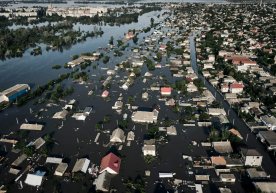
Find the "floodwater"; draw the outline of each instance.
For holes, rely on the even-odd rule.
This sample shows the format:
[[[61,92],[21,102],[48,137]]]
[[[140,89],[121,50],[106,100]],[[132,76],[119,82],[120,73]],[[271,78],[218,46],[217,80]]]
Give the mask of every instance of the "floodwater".
[[[103,125],[103,128],[112,132],[117,126],[117,121],[122,119],[124,113],[127,113],[129,122],[127,129],[124,130],[126,135],[128,131],[133,130],[135,134],[135,139],[129,147],[124,144],[123,149],[118,152],[122,158],[122,162],[120,170],[120,174],[113,178],[111,186],[115,188],[120,192],[125,192],[125,188],[121,179],[134,178],[138,175],[144,176],[144,170],[151,170],[151,176],[145,178],[146,184],[146,192],[163,192],[159,189],[166,189],[169,187],[158,184],[158,172],[171,172],[176,173],[176,178],[182,179],[190,183],[193,181],[193,176],[188,172],[200,172],[200,170],[193,170],[189,162],[182,159],[182,154],[203,157],[207,156],[206,151],[200,146],[192,146],[191,141],[195,141],[199,142],[205,140],[208,132],[206,128],[194,127],[184,128],[183,125],[178,124],[179,115],[174,112],[170,107],[165,106],[164,102],[159,101],[159,91],[149,91],[150,85],[157,82],[162,83],[159,76],[165,75],[170,84],[179,78],[173,77],[168,67],[165,67],[166,59],[162,60],[163,69],[156,69],[153,73],[153,77],[148,79],[146,83],[142,83],[143,77],[147,69],[144,65],[141,70],[141,76],[136,79],[134,83],[127,92],[118,87],[123,84],[121,81],[129,72],[121,71],[116,72],[119,77],[114,77],[111,84],[110,95],[110,101],[106,101],[100,97],[102,91],[99,79],[102,75],[106,77],[106,72],[101,67],[113,68],[118,62],[126,59],[132,55],[130,48],[135,46],[132,41],[129,41],[129,46],[124,53],[124,57],[112,57],[108,64],[100,63],[99,67],[95,69],[88,67],[90,78],[87,85],[79,85],[68,80],[63,82],[64,85],[70,84],[74,86],[75,91],[72,95],[65,98],[67,101],[74,98],[78,101],[77,109],[82,109],[88,106],[93,106],[94,112],[84,121],[77,121],[72,118],[67,118],[63,123],[63,128],[57,129],[63,122],[60,120],[55,120],[51,118],[55,112],[59,111],[66,103],[62,102],[57,106],[49,107],[45,107],[45,104],[34,105],[32,101],[22,107],[12,107],[0,113],[1,134],[6,134],[19,130],[19,126],[26,121],[42,122],[46,123],[43,131],[37,132],[30,132],[27,141],[35,139],[49,133],[54,133],[53,139],[57,142],[52,150],[51,155],[58,155],[70,159],[68,171],[71,171],[77,158],[88,157],[92,163],[99,165],[102,157],[108,152],[109,148],[105,146],[109,141],[109,134],[101,133],[98,145],[94,141],[97,134],[95,124],[103,120],[104,115],[110,115],[111,118],[109,123]],[[170,119],[177,129],[178,135],[169,137],[169,143],[157,143],[157,160],[151,164],[147,165],[144,160],[142,154],[142,147],[144,135],[147,131],[147,125],[134,124],[130,119],[132,111],[124,108],[122,114],[117,114],[111,107],[119,96],[122,93],[124,105],[126,104],[129,96],[134,96],[135,100],[133,105],[137,106],[150,107],[155,104],[160,104],[159,120]],[[116,39],[120,38],[129,29],[148,26],[150,17],[156,16],[159,12],[152,12],[142,19],[139,24],[131,24],[126,26],[114,27],[106,26],[105,31],[105,36],[99,39],[92,39],[87,43],[79,44],[62,53],[54,52],[49,52],[37,57],[26,55],[21,59],[26,63],[20,63],[27,66],[27,59],[38,59],[42,61],[44,59],[53,60],[57,63],[69,61],[70,55],[85,52],[106,45],[111,35]],[[38,64],[29,63],[32,67],[30,71],[36,70],[42,74],[32,76],[37,76],[42,79],[34,78],[33,83],[45,82],[55,76],[57,72],[51,69],[51,65],[53,61],[43,61],[48,65],[43,65],[44,69],[38,68]],[[82,187],[82,183],[65,182],[59,179],[62,183],[62,188],[64,192],[70,192],[74,193],[79,192]],[[53,169],[49,171],[49,176],[43,185],[43,190],[38,190],[37,192],[53,193],[53,179],[51,177],[56,166],[51,166]],[[17,183],[11,185],[10,192],[33,192],[37,190],[24,184],[25,174],[20,180],[24,185],[23,189],[19,191]],[[0,174],[0,178],[7,182],[12,182],[16,177],[8,173],[9,166],[3,168]],[[154,29],[149,32],[139,34],[139,43],[143,42],[143,38],[152,33]],[[146,90],[148,90],[149,96],[149,100],[144,102],[141,98],[142,94]],[[10,164],[16,158],[16,154],[10,152],[7,156]],[[207,185],[204,188],[204,192],[217,192],[211,187]],[[95,95],[88,96],[88,90],[95,89]],[[182,188],[187,192],[194,192],[194,190],[186,186]],[[39,115],[40,118],[36,118],[35,114],[43,108],[45,109]],[[24,75],[21,75],[18,71],[18,79],[24,80]],[[79,26],[81,27],[92,28],[94,26]],[[239,186],[235,190],[242,192]],[[59,70],[58,73],[62,73],[65,70]],[[26,69],[27,76],[31,76]],[[15,123],[17,117],[19,124]],[[112,55],[112,51],[108,54]],[[30,112],[30,107],[33,112]]]
[[[166,76],[169,83],[173,83],[178,78],[172,77],[168,67],[164,67],[166,61],[162,60],[163,69],[156,69],[153,73],[153,77],[148,79],[146,83],[142,82],[143,76],[147,70],[145,66],[141,69],[141,77],[138,77],[128,91],[124,91],[118,87],[124,84],[120,81],[129,73],[124,71],[117,71],[119,77],[114,77],[111,84],[110,95],[110,101],[106,101],[100,97],[102,91],[99,76],[106,76],[106,72],[100,67],[113,68],[119,62],[128,58],[132,53],[130,48],[135,46],[132,41],[129,41],[130,46],[124,52],[124,57],[111,57],[110,62],[106,64],[99,62],[99,66],[96,70],[89,66],[86,71],[89,71],[89,80],[87,85],[79,85],[68,80],[64,81],[62,85],[74,85],[75,91],[72,95],[65,98],[67,102],[71,99],[77,99],[77,109],[83,109],[87,106],[93,106],[94,112],[84,121],[77,121],[71,118],[67,118],[63,123],[63,128],[57,129],[63,122],[60,120],[55,120],[51,118],[55,112],[60,111],[66,103],[62,101],[58,106],[48,107],[46,109],[45,104],[34,105],[34,100],[21,107],[12,107],[0,113],[0,134],[6,134],[19,130],[19,126],[26,121],[42,122],[46,123],[43,131],[39,132],[30,132],[27,141],[35,139],[49,133],[54,133],[53,139],[57,142],[52,150],[51,155],[57,155],[70,159],[68,171],[71,171],[77,158],[87,157],[98,166],[102,157],[108,152],[109,148],[105,146],[109,141],[109,134],[100,133],[99,144],[93,143],[98,132],[95,127],[95,124],[103,120],[104,115],[110,115],[111,118],[109,123],[103,125],[104,129],[112,131],[117,127],[117,120],[121,120],[125,112],[131,118],[132,111],[124,108],[122,114],[117,114],[111,107],[122,92],[124,105],[126,103],[129,96],[134,96],[135,100],[133,105],[138,106],[150,107],[155,104],[160,104],[159,120],[169,119],[176,125],[178,136],[169,136],[169,143],[157,144],[157,160],[149,165],[145,164],[142,154],[142,146],[144,134],[146,133],[146,125],[134,124],[130,119],[125,134],[132,129],[135,133],[135,139],[129,147],[124,144],[123,149],[118,152],[122,158],[122,162],[120,172],[112,181],[111,186],[115,188],[120,192],[125,192],[125,188],[121,180],[130,177],[134,178],[138,175],[144,176],[144,170],[151,170],[151,176],[146,178],[146,192],[162,192],[156,189],[158,177],[158,172],[172,172],[176,173],[176,178],[182,179],[190,183],[194,181],[193,176],[189,172],[199,173],[204,172],[199,169],[192,169],[190,163],[186,160],[181,159],[183,154],[187,155],[203,157],[208,156],[204,148],[200,146],[195,146],[191,145],[191,141],[201,142],[205,140],[208,132],[207,128],[195,127],[188,127],[178,124],[179,115],[174,113],[172,109],[164,105],[165,104],[157,99],[160,97],[158,91],[148,91],[150,97],[148,101],[143,101],[141,98],[142,93],[149,88],[152,83],[158,82],[162,83],[158,77],[162,75]],[[16,58],[4,61],[0,63],[0,87],[8,87],[16,83],[43,84],[61,74],[71,70],[66,69],[52,70],[51,68],[53,64],[63,64],[69,61],[72,55],[96,50],[99,47],[106,47],[111,35],[116,40],[122,38],[124,34],[130,29],[139,29],[149,26],[151,17],[158,21],[156,17],[161,12],[151,12],[140,17],[139,22],[118,27],[106,26],[101,26],[104,32],[102,37],[88,39],[86,42],[80,43],[73,46],[69,49],[62,52],[44,51],[41,56],[30,56],[29,53],[25,53],[23,58]],[[65,182],[59,179],[61,181],[63,192],[75,193],[88,191],[81,191],[82,183]],[[43,185],[43,190],[38,190],[37,192],[53,193],[53,180],[51,177],[54,170],[50,170],[47,179]],[[18,190],[18,184],[12,184],[10,188],[10,192],[35,192],[37,188],[32,188],[24,184],[26,174],[20,179],[24,185],[24,189]],[[0,171],[0,179],[6,183],[13,182],[15,176],[8,174],[9,167],[3,167]],[[218,190],[208,185],[204,185],[204,192],[209,192],[216,193]],[[232,190],[242,193],[243,191],[237,181],[236,185],[231,185]],[[139,33],[139,43],[143,42],[143,38],[152,33],[154,28],[149,33]],[[94,26],[77,25],[76,28],[81,28],[81,30],[92,30]],[[8,153],[9,163],[13,161],[17,155],[13,153]],[[193,192],[196,190],[186,187],[182,189],[186,192]],[[95,95],[90,96],[86,93],[95,88]],[[45,110],[41,112],[40,117],[36,119],[35,114],[43,108]],[[191,56],[192,60],[195,59],[195,54],[192,50]],[[17,117],[19,124],[15,123]],[[31,108],[34,113],[29,113]],[[211,174],[212,180],[215,175]],[[108,54],[112,56],[112,51]],[[50,166],[54,168],[57,166]]]
[[[82,25],[78,24],[74,27],[78,30],[79,26],[81,30],[88,31],[93,31],[95,27],[100,27],[105,33],[100,37],[89,38],[84,42],[73,45],[68,49],[64,49],[63,52],[55,51],[46,51],[46,46],[41,44],[42,50],[42,55],[34,56],[30,55],[31,49],[27,50],[24,54],[23,57],[17,58],[8,59],[4,61],[0,61],[0,90],[5,89],[14,85],[18,83],[25,83],[33,85],[39,85],[44,84],[53,79],[57,78],[59,74],[62,74],[68,71],[67,69],[52,70],[52,66],[58,64],[63,66],[66,63],[70,61],[73,55],[88,52],[96,51],[100,47],[107,47],[108,42],[111,36],[113,36],[115,41],[123,38],[125,33],[130,29],[141,29],[150,25],[150,18],[154,18],[156,22],[158,20],[157,16],[163,12],[156,11],[147,13],[139,17],[138,22],[134,23],[117,26],[113,26],[105,25],[101,26],[97,25]]]

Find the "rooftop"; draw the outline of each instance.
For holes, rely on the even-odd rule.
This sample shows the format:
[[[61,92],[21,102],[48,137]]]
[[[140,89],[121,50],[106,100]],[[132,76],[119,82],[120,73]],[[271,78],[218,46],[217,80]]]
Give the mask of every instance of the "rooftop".
[[[114,172],[118,174],[120,169],[121,159],[119,157],[112,153],[109,153],[109,154],[102,158],[101,162],[100,171],[101,172],[102,172],[106,169],[109,168],[114,171]]]
[[[1,92],[0,93],[0,94],[4,95],[8,97],[22,90],[29,90],[30,88],[31,87],[27,84],[16,84],[16,85]]]

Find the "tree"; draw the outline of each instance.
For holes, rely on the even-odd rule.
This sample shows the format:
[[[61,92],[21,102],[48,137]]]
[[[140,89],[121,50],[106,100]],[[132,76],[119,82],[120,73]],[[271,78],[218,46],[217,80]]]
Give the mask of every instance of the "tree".
[[[110,45],[113,45],[114,43],[114,38],[115,37],[111,36],[109,42]]]
[[[132,40],[133,40],[133,43],[136,44],[137,44],[138,40],[138,39],[137,35],[135,35]]]
[[[159,128],[153,125],[149,125],[147,133],[148,136],[153,139],[156,138],[159,130],[157,129]]]
[[[148,155],[144,156],[144,159],[146,164],[150,164],[157,159],[155,158],[157,157],[155,157],[151,155]]]
[[[151,25],[152,28],[154,25],[154,18],[152,18],[150,19]]]
[[[73,55],[72,58],[72,60],[74,60],[80,57],[78,56],[80,55],[75,54],[77,55]]]
[[[228,140],[230,136],[230,132],[226,129],[223,129],[221,133],[221,140]]]
[[[199,120],[201,121],[205,121],[210,119],[210,116],[206,113],[202,113],[201,115],[200,113]]]

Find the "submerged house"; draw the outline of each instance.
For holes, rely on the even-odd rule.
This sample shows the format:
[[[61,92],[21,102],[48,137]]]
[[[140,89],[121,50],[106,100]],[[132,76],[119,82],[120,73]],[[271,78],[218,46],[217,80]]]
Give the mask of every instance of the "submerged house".
[[[17,98],[25,94],[30,90],[30,86],[27,84],[18,84],[1,92],[0,93],[0,104],[4,102],[12,102],[16,100]]]
[[[115,176],[111,174],[106,171],[102,172],[104,173],[99,174],[98,178],[96,179],[95,180],[93,184],[96,186],[96,191],[108,192],[110,188],[110,185],[111,179]]]
[[[152,139],[148,140],[144,140],[144,145],[142,149],[144,156],[148,155],[155,156],[156,156],[156,152],[155,139]]]
[[[125,138],[126,138],[124,134],[124,131],[122,129],[118,128],[116,129],[112,132],[112,134],[110,138],[110,142],[117,143],[121,143],[125,142]]]
[[[157,121],[158,116],[159,112],[155,109],[149,108],[137,108],[139,109],[135,112],[133,112],[132,116],[132,120],[137,123],[156,123]]]
[[[104,173],[102,172],[106,171],[111,174],[119,174],[120,167],[121,161],[121,159],[113,153],[110,153],[106,155],[106,156],[102,158],[101,163],[100,169],[100,173]]]
[[[89,165],[90,164],[90,160],[86,158],[81,158],[83,159],[78,159],[75,164],[72,171],[74,174],[74,172],[78,172],[80,171],[84,173],[86,173]]]

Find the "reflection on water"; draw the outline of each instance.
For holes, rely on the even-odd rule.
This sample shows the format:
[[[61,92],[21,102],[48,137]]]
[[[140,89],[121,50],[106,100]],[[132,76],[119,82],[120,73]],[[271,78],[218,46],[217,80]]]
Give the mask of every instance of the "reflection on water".
[[[68,69],[52,70],[52,66],[56,64],[62,65],[70,61],[71,57],[76,54],[81,54],[81,53],[94,51],[100,47],[106,47],[111,36],[113,36],[115,40],[123,38],[124,34],[130,29],[140,29],[146,27],[150,25],[150,18],[154,17],[156,22],[158,20],[157,15],[163,12],[155,11],[140,16],[137,23],[134,23],[117,26],[113,26],[105,25],[101,26],[97,25],[83,25],[77,24],[74,28],[86,31],[94,30],[94,27],[101,27],[104,32],[103,37],[93,38],[87,38],[87,41],[74,45],[70,48],[62,52],[54,51],[50,51],[48,52],[45,50],[46,46],[44,45],[40,45],[43,51],[42,55],[36,56],[31,56],[30,53],[31,49],[27,50],[21,58],[16,58],[8,59],[4,61],[0,61],[0,88],[4,89],[18,83],[44,84],[48,81],[58,77],[59,74],[65,73]]]

